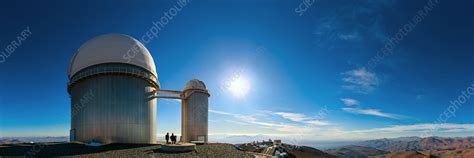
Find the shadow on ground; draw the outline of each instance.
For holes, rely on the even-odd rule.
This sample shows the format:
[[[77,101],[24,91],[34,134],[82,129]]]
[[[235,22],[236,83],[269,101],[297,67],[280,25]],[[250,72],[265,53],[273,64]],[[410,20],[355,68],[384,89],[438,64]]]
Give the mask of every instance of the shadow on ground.
[[[6,156],[37,157],[72,157],[105,158],[130,157],[161,157],[168,158],[166,157],[177,158],[202,157],[219,157],[254,158],[252,154],[236,149],[234,145],[221,143],[213,143],[196,146],[196,151],[181,153],[170,153],[159,150],[163,146],[156,144],[111,144],[98,147],[85,146],[85,145],[78,143],[49,143],[45,144],[24,144],[4,145],[0,145],[0,157]]]
[[[62,143],[28,144],[6,144],[0,146],[0,156],[13,156],[36,157],[41,157],[62,156],[66,156],[79,155],[99,153],[104,152],[108,152],[116,150],[120,150],[138,148],[154,146],[158,146],[160,145],[148,144],[110,144],[98,147],[86,146],[84,144],[74,143]]]

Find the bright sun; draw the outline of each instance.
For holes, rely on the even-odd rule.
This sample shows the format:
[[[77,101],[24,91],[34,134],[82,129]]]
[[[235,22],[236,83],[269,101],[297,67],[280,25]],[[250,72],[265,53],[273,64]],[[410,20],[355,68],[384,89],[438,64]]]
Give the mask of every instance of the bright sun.
[[[232,81],[231,82],[229,86],[229,89],[233,96],[240,98],[246,96],[250,89],[250,84],[248,80],[242,76],[241,76],[237,78],[236,78]]]

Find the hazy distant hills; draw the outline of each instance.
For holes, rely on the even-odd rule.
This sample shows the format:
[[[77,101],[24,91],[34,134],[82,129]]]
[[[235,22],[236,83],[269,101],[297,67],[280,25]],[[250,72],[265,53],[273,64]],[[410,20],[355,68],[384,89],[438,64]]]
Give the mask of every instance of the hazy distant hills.
[[[383,155],[375,156],[372,158],[431,158],[434,156],[429,155],[414,151],[406,151],[404,152],[396,152]]]
[[[395,152],[383,155],[374,156],[373,158],[473,158],[474,156],[474,148],[470,148],[472,149],[464,149],[452,150],[432,151],[426,151],[422,152],[412,151],[405,151]]]
[[[69,141],[69,137],[3,137],[5,138],[0,138],[0,144],[14,144],[21,143],[38,142],[64,142]]]
[[[332,155],[314,148],[305,146],[300,146],[302,147],[295,148],[287,147],[290,154],[290,157],[303,158],[339,158],[336,156]],[[283,146],[287,146],[289,145],[285,145]]]
[[[375,148],[369,147],[360,146],[350,145],[351,146],[346,146],[334,149],[329,149],[324,152],[326,152],[331,154],[334,155],[345,158],[366,158],[370,156],[382,155],[383,154],[389,153],[389,152],[381,150]]]
[[[282,136],[260,135],[251,135],[253,136],[245,135],[209,135],[209,140],[212,142],[222,142],[234,144],[239,144],[251,142],[255,141],[270,140],[268,139],[277,140],[281,140],[284,142],[282,143],[291,144],[297,144],[301,146],[308,146],[322,150],[341,146],[350,145],[360,141],[353,141],[355,140],[350,141],[344,140],[312,140],[297,136],[287,137]]]
[[[296,157],[333,157],[337,156],[343,158],[366,158],[370,157],[379,158],[396,158],[400,157],[413,158],[428,158],[432,157],[441,158],[474,158],[474,137],[428,137],[424,138],[416,137],[399,137],[401,138],[379,139],[357,142],[351,142],[350,145],[346,145],[322,151],[313,147],[300,146],[297,148],[288,148],[288,152]],[[15,144],[27,142],[67,142],[69,138],[67,137],[35,137],[23,138],[20,137],[16,138],[0,138],[0,144]],[[270,136],[259,135],[257,136],[224,136],[219,139],[224,140],[231,140],[236,142],[247,141],[265,140]],[[8,145],[0,145],[0,151],[5,150]],[[287,141],[285,146],[291,145],[291,141]],[[281,140],[285,142],[285,138]]]
[[[384,158],[397,158],[401,157],[412,158],[421,158],[440,157],[442,158],[447,157],[474,158],[474,137],[455,137],[451,138],[437,137],[428,137],[424,138],[416,137],[401,137],[401,138],[369,140],[357,143],[353,145],[326,150],[328,153],[345,158],[363,158],[367,157]]]
[[[375,148],[381,150],[393,152],[402,151],[417,151],[438,150],[448,150],[465,149],[474,148],[474,137],[452,137],[454,138],[448,137],[447,138],[441,137],[428,137],[424,138],[414,137],[401,137],[403,138],[387,139],[379,139],[366,141],[358,143],[355,145]]]
[[[0,139],[0,144],[13,144],[22,143],[24,142],[17,139]]]

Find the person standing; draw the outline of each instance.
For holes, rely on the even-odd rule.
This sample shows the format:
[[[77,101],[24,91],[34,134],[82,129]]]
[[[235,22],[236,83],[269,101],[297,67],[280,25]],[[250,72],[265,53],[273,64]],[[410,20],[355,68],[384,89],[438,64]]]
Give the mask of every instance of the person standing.
[[[169,144],[169,141],[170,137],[168,132],[165,136],[166,142],[166,144]]]
[[[171,138],[171,143],[174,144],[175,144],[175,138],[174,133],[172,133]]]

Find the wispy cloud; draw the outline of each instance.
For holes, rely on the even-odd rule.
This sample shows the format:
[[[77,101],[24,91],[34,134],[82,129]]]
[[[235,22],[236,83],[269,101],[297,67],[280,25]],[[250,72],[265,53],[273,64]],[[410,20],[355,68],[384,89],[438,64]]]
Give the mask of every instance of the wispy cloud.
[[[177,103],[181,103],[181,99],[173,99],[171,100]]]
[[[398,125],[389,127],[381,128],[376,128],[365,130],[357,130],[352,132],[365,133],[370,133],[389,132],[399,133],[402,132],[421,132],[425,131],[432,130],[443,132],[450,132],[448,131],[455,132],[474,132],[474,124],[417,124],[413,125]]]
[[[330,123],[322,120],[320,120],[320,118],[317,119],[309,117],[304,114],[300,113],[299,113],[281,112],[274,112],[271,114],[280,116],[283,118],[296,122],[310,125],[317,126],[323,126],[330,125]]]
[[[339,35],[338,33],[338,37],[343,40],[350,41],[359,40],[361,38],[358,32],[357,31],[353,31],[355,32],[344,34],[340,33]]]
[[[295,141],[291,144],[298,144],[299,140],[339,140],[361,140],[398,137],[407,136],[426,136],[424,132],[433,131],[431,135],[444,136],[455,136],[460,133],[465,133],[474,132],[474,124],[424,124],[402,125],[396,125],[392,126],[368,129],[348,130],[342,127],[330,126],[323,128],[317,128],[320,126],[328,125],[327,122],[316,120],[302,120],[303,124],[291,123],[278,123],[263,121],[258,118],[263,117],[275,116],[275,114],[268,114],[252,115],[244,115],[214,110],[208,111],[211,113],[228,116],[234,118],[230,120],[226,119],[220,119],[227,122],[231,122],[234,124],[255,126],[258,128],[264,128],[271,129],[273,131],[271,134],[283,136],[287,139]],[[391,116],[394,114],[386,114],[376,110],[366,110],[365,113],[383,116]],[[355,109],[353,108],[345,108],[348,109]]]
[[[181,99],[163,99],[163,103],[167,104],[168,105],[180,105],[181,103]]]
[[[315,39],[315,44],[320,47],[331,49],[337,48],[343,42],[358,43],[370,41],[370,43],[379,44],[383,43],[387,38],[390,33],[385,30],[384,24],[388,19],[381,16],[381,13],[385,11],[385,8],[393,8],[395,3],[395,2],[364,1],[358,1],[356,2],[350,2],[339,5],[332,11],[320,13],[321,17],[316,19],[316,26],[314,31]],[[355,44],[359,47],[371,47],[365,43],[363,44]]]
[[[306,116],[306,115],[298,113],[281,112],[276,112],[272,114],[278,115],[284,118],[292,121],[298,122],[309,119]]]
[[[401,119],[402,117],[401,115],[386,113],[379,111],[381,110],[375,109],[369,109],[351,108],[342,108],[344,111],[356,114],[368,115],[381,117],[395,119]]]
[[[324,121],[312,119],[308,117],[303,114],[296,113],[280,112],[266,112],[271,115],[260,114],[250,115],[245,115],[232,113],[221,111],[214,110],[210,109],[209,112],[221,115],[229,116],[235,119],[240,122],[239,124],[248,125],[246,124],[255,125],[262,128],[270,128],[280,132],[289,133],[300,133],[298,134],[306,133],[310,133],[315,130],[315,126],[321,126],[330,125],[330,123]],[[272,115],[277,115],[289,120],[296,122],[297,123],[283,123],[281,122],[277,123],[265,121],[261,120],[256,117],[258,115],[264,117],[268,117]]]
[[[331,124],[329,123],[324,121],[318,120],[308,120],[310,121],[305,121],[306,125],[307,124],[318,126],[326,126]]]
[[[359,101],[355,100],[356,99],[346,98],[341,98],[340,100],[346,105],[348,106],[357,105],[359,104]]]
[[[255,116],[251,115],[245,115],[232,113],[220,111],[210,109],[209,112],[222,115],[229,116],[230,116],[236,119],[245,123],[257,125],[260,125],[266,127],[278,127],[281,125],[279,124],[274,123],[259,121]]]
[[[256,119],[257,120],[254,116],[250,115],[245,115],[237,114],[226,112],[220,111],[209,109],[209,112],[222,115],[230,116],[235,118],[241,121],[249,123],[259,124],[260,123],[256,123]]]
[[[357,69],[345,72],[343,75],[344,76],[342,80],[344,83],[343,88],[355,91],[361,93],[368,93],[373,91],[379,84],[379,80],[375,73],[367,71],[366,69],[362,68],[358,69]]]

